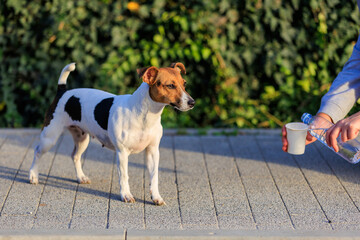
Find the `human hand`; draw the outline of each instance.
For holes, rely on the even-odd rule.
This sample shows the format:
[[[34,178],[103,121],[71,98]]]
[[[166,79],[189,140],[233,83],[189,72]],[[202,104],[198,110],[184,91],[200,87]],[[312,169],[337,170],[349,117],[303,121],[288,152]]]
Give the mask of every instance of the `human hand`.
[[[285,152],[287,152],[288,148],[288,144],[286,128],[285,125],[282,128],[282,144],[283,142],[282,150]],[[306,139],[306,145],[311,143],[317,140],[315,137],[313,137],[308,131]]]
[[[348,141],[357,137],[358,134],[360,129],[360,112],[358,112],[345,119],[341,120],[334,125],[330,128],[328,130],[326,133],[326,141],[329,147],[331,147],[336,151],[334,152],[338,152],[339,150],[337,139],[340,134],[341,134],[341,141],[344,142]]]

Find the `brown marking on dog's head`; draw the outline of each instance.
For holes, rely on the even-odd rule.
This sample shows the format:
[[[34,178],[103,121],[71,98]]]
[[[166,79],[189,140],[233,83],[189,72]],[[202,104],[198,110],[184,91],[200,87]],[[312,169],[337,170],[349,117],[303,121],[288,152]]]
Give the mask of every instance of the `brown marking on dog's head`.
[[[137,72],[140,78],[141,76],[143,80],[143,81],[149,84],[150,86],[154,84],[156,80],[157,75],[159,71],[156,67],[152,66],[153,67],[149,67],[138,69],[137,68]]]
[[[144,82],[148,83],[150,86],[150,96],[152,100],[158,102],[168,104],[182,111],[187,111],[194,107],[195,102],[191,96],[185,91],[186,85],[186,81],[183,79],[181,74],[186,74],[185,66],[181,63],[173,63],[169,66],[171,67],[161,68],[152,67],[139,69],[137,71],[140,77],[142,77]]]

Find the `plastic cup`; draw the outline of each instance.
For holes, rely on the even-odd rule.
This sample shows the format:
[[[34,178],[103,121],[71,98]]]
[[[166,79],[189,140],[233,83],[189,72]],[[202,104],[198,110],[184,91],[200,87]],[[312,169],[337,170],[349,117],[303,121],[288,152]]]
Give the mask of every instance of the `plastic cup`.
[[[305,146],[308,127],[309,126],[305,124],[300,122],[291,122],[293,123],[288,123],[285,125],[287,133],[288,146],[288,150],[287,152],[291,154],[298,155],[304,154],[305,150]]]

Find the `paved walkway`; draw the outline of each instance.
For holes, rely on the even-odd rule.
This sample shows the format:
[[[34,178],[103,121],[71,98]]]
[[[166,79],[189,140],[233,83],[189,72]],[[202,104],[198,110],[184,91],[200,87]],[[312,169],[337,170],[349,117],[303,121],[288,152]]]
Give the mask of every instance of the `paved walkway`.
[[[349,164],[318,143],[307,146],[306,155],[294,156],[282,152],[280,131],[246,131],[236,136],[216,136],[174,135],[167,131],[161,142],[159,188],[167,206],[154,206],[150,198],[148,174],[146,170],[144,154],[131,155],[129,162],[129,171],[131,192],[137,200],[135,204],[119,202],[119,189],[114,152],[103,148],[96,140],[92,140],[84,158],[84,173],[93,180],[91,184],[77,185],[73,163],[69,157],[74,145],[69,134],[64,134],[59,140],[57,145],[40,160],[40,184],[31,186],[28,182],[28,173],[33,157],[33,149],[38,140],[39,130],[16,130],[0,129],[0,235],[35,233],[49,234],[54,233],[77,233],[79,238],[83,230],[90,230],[94,237],[98,234],[119,236],[123,239],[138,236],[158,236],[162,234],[172,236],[222,236],[226,239],[243,236],[247,239],[251,236],[316,236],[321,233],[325,236],[360,236],[360,165]]]

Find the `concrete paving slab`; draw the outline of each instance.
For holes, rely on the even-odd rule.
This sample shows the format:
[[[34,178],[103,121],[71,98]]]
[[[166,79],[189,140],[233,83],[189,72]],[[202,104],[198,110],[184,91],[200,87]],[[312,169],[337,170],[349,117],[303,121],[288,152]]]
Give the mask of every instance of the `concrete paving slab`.
[[[359,223],[359,210],[349,196],[340,182],[338,178],[334,173],[325,159],[320,154],[315,145],[311,145],[306,148],[307,155],[304,155],[295,157],[305,176],[314,194],[331,226],[336,230],[343,229],[346,224],[342,224],[345,220],[353,223]],[[354,230],[358,228],[359,224],[353,226]]]
[[[223,240],[258,240],[262,239],[273,240],[286,240],[290,239],[303,240],[333,240],[344,239],[351,240],[360,239],[359,231],[340,231],[336,232],[332,231],[323,231],[321,232],[293,230],[289,231],[276,231],[272,230],[268,231],[254,230],[247,231],[231,230],[212,230],[208,231],[204,230],[196,231],[198,230],[178,231],[147,231],[129,230],[127,233],[127,239],[135,240],[146,239],[151,240],[156,239],[160,239],[164,240],[169,239],[179,239],[193,240],[191,239],[202,240],[214,239]]]
[[[97,141],[92,141],[85,155],[84,162],[84,171],[93,182],[87,185],[79,185],[76,181],[74,166],[70,156],[73,149],[73,141],[69,134],[65,133],[55,146],[40,160],[40,182],[37,186],[28,184],[28,173],[33,157],[33,150],[38,140],[40,130],[21,130],[0,129],[0,238],[7,237],[29,239],[52,237],[59,239],[97,239],[108,236],[124,239],[211,239],[316,239],[356,239],[359,235],[360,227],[360,165],[349,164],[321,145],[316,143],[308,146],[304,155],[294,156],[282,152],[280,132],[268,134],[245,132],[237,136],[208,136],[165,134],[160,147],[159,190],[167,205],[163,206],[155,206],[151,200],[149,190],[149,180],[144,153],[130,156],[129,166],[130,188],[137,202],[133,204],[124,203],[119,200],[119,185],[114,152],[103,148]]]
[[[231,147],[226,137],[216,137],[202,137],[201,142],[205,155],[206,165],[209,176],[211,187],[219,223],[219,229],[257,229],[247,200],[245,191],[240,178]],[[239,221],[231,221],[236,218]],[[230,214],[233,218],[229,219]]]
[[[30,229],[32,228],[35,215],[39,206],[41,194],[44,188],[48,173],[53,161],[56,149],[61,142],[61,138],[57,144],[47,153],[42,156],[39,166],[39,185],[32,185],[29,183],[28,172],[32,163],[34,154],[33,150],[38,143],[39,138],[36,136],[29,149],[26,154],[24,161],[19,169],[18,173],[15,178],[14,182],[3,209],[2,214],[3,218],[0,218],[0,224],[2,229]]]
[[[290,217],[295,229],[332,229],[325,215],[317,201],[302,172],[294,158],[290,155],[283,152],[278,151],[282,145],[281,141],[276,141],[278,137],[276,136],[271,137],[269,136],[257,136],[256,140],[263,155],[267,162],[273,178],[286,208],[289,213]]]
[[[19,205],[10,205],[9,207],[8,200],[10,202],[12,198],[10,193],[14,185],[15,180],[19,174],[19,169],[22,165],[29,148],[33,141],[34,137],[33,135],[25,135],[25,136],[14,134],[8,134],[6,140],[2,145],[0,151],[0,160],[1,164],[0,169],[0,212],[1,216],[5,216],[0,219],[0,229],[4,229],[9,228],[4,219],[6,215],[12,214],[15,210],[18,214],[20,213],[12,208],[23,208]],[[20,215],[28,215],[26,210],[22,209]],[[22,203],[27,200],[25,200],[22,195],[21,198],[20,203]]]
[[[25,231],[19,230],[0,230],[0,240],[10,240],[14,239],[19,240],[56,240],[113,240],[126,240],[126,230],[113,230],[109,231],[89,230],[51,230],[37,229],[35,230],[29,230]]]
[[[294,227],[288,211],[279,192],[267,163],[263,156],[254,136],[240,136],[229,138],[235,155],[237,164],[239,169],[252,212],[258,229],[262,230],[275,229],[293,229]]]
[[[79,229],[103,229],[107,227],[108,221],[108,212],[110,192],[112,181],[112,176],[115,158],[115,155],[113,151],[103,148],[101,144],[96,140],[92,139],[86,152],[84,160],[83,169],[86,176],[90,178],[92,184],[79,184],[77,190],[70,224],[70,228]]]
[[[360,208],[360,187],[359,189],[360,183],[360,164],[352,164],[347,162],[347,161],[335,154],[329,149],[321,144],[316,144],[316,146],[321,155],[327,162],[332,171],[337,177],[344,189],[347,193],[358,209]]]
[[[70,156],[74,146],[72,138],[69,134],[65,134],[58,149],[44,189],[40,198],[39,208],[35,214],[34,229],[47,229],[51,228],[56,229],[68,229],[71,218],[72,209],[73,209],[77,185],[73,162]]]
[[[201,139],[198,137],[179,136],[174,139],[175,154],[178,186],[180,207],[183,229],[218,229],[219,226],[212,195],[202,149],[201,143]]]

